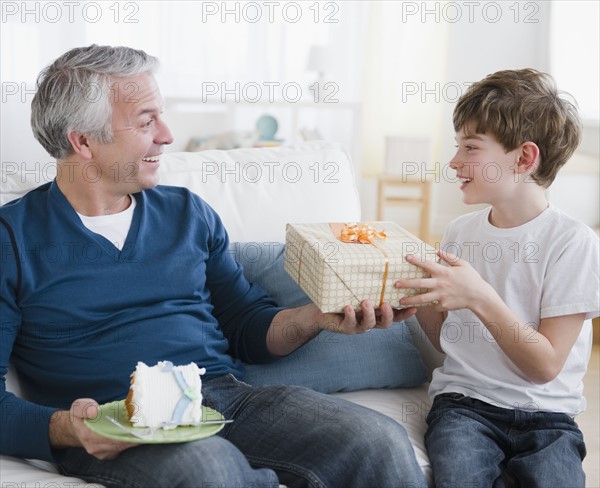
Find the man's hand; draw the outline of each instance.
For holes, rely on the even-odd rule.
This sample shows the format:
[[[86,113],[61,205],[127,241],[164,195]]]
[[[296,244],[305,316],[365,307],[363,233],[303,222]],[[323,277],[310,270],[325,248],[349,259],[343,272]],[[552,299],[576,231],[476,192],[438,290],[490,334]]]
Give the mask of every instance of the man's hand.
[[[416,310],[414,307],[400,310],[394,310],[388,303],[384,303],[377,310],[369,300],[366,300],[361,303],[361,310],[356,312],[351,305],[345,306],[343,314],[323,314],[324,318],[321,324],[324,329],[335,332],[352,335],[353,334],[361,334],[375,328],[388,328],[395,322],[403,320],[415,314]]]
[[[323,330],[347,334],[359,334],[375,328],[389,328],[394,321],[398,321],[408,318],[416,312],[415,307],[402,310],[393,310],[388,303],[384,303],[378,310],[368,301],[363,301],[359,312],[355,312],[351,305],[346,306],[343,313],[322,313],[313,303],[296,308],[282,310],[274,318],[267,336],[267,345],[271,353],[277,356],[285,356],[315,337]]]
[[[102,460],[114,459],[125,449],[136,446],[136,444],[127,443],[111,440],[94,433],[84,423],[84,419],[94,419],[99,413],[99,405],[95,400],[83,398],[74,401],[69,411],[58,411],[53,414],[50,421],[49,431],[50,443],[53,448],[82,447],[91,455]]]
[[[485,296],[495,295],[495,291],[490,286],[468,262],[442,251],[437,251],[438,255],[448,266],[434,262],[421,260],[414,256],[406,256],[408,262],[420,267],[430,274],[430,278],[420,278],[396,281],[395,286],[399,288],[423,288],[429,291],[416,296],[401,298],[400,303],[404,306],[413,306],[431,303],[436,311],[441,312],[466,308],[471,308]]]

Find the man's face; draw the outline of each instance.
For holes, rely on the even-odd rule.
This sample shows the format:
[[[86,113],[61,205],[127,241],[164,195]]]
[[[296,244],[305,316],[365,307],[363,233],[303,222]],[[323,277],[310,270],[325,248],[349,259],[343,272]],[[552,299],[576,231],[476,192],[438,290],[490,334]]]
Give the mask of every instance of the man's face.
[[[158,184],[159,156],[162,152],[162,146],[174,141],[170,131],[161,118],[163,101],[154,77],[147,72],[134,77],[126,78],[114,78],[109,96],[113,104],[112,125],[114,135],[112,143],[102,144],[94,141],[90,142],[94,162],[97,166],[98,173],[96,176],[101,183],[107,185],[107,190],[114,194],[127,194],[154,187]]]

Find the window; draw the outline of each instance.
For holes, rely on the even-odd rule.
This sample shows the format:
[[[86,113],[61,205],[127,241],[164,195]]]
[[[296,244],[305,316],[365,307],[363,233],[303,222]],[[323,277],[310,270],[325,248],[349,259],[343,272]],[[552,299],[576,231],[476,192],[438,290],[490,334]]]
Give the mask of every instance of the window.
[[[577,100],[582,118],[588,121],[593,121],[597,124],[600,119],[599,84],[599,66],[600,52],[599,21],[600,15],[599,10],[600,2],[594,1],[557,1],[550,2],[551,14],[550,33],[550,71],[556,79],[558,86],[571,94]]]

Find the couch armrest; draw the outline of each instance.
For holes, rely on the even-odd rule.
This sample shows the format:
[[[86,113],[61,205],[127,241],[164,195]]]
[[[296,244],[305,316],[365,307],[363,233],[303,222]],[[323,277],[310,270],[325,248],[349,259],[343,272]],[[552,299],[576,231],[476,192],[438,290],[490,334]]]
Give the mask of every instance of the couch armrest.
[[[420,351],[424,363],[428,372],[429,378],[430,379],[434,369],[442,365],[445,355],[435,349],[426,335],[415,316],[413,316],[405,320],[405,321],[412,336],[414,346]]]

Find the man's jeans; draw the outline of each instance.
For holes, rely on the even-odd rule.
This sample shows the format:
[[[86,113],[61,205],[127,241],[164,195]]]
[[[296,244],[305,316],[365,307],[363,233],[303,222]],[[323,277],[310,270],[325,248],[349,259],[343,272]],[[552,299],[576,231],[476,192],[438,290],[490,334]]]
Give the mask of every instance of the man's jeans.
[[[458,394],[451,393],[437,395],[427,418],[429,426],[426,436],[426,445],[432,465],[436,488],[458,487],[462,488],[499,487],[510,486],[556,488],[584,487],[585,477],[582,467],[582,461],[586,453],[582,434],[571,417],[560,413],[504,409]]]
[[[281,483],[290,487],[365,488],[413,488],[427,486],[405,430],[398,423],[383,415],[335,397],[324,395],[302,387],[280,386],[254,388],[236,380],[233,376],[227,375],[203,382],[204,404],[235,420],[215,436],[189,443],[160,445],[143,445],[123,451],[116,460],[100,461],[78,448],[66,450],[60,464],[62,472],[113,487],[135,487],[246,488],[275,488]]]

